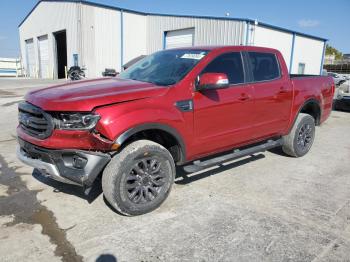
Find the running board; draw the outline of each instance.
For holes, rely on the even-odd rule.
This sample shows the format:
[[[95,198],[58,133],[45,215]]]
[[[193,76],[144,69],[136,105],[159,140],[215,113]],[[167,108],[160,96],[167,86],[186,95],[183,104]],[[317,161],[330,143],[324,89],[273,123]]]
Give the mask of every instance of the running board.
[[[215,166],[224,162],[230,161],[256,153],[263,152],[268,150],[282,145],[282,139],[277,139],[279,140],[269,140],[263,144],[261,144],[241,150],[237,149],[235,150],[231,153],[213,158],[208,160],[202,161],[198,160],[194,161],[192,165],[187,165],[183,167],[186,172],[189,173],[193,173],[210,167]]]

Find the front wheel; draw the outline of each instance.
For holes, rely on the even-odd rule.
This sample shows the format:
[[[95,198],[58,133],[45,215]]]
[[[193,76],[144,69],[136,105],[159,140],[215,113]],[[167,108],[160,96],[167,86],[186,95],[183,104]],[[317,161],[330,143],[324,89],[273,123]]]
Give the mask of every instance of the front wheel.
[[[285,153],[291,156],[298,157],[304,156],[310,150],[314,140],[315,134],[315,122],[314,118],[310,115],[304,113],[300,113],[297,118],[292,129],[289,134],[283,137],[283,144],[282,148]]]
[[[132,143],[125,147],[121,152],[114,156],[103,172],[102,181],[103,192],[106,199],[116,210],[125,215],[131,216],[144,214],[154,210],[162,204],[169,194],[175,177],[175,165],[172,157],[168,150],[159,144],[146,140],[139,140]]]

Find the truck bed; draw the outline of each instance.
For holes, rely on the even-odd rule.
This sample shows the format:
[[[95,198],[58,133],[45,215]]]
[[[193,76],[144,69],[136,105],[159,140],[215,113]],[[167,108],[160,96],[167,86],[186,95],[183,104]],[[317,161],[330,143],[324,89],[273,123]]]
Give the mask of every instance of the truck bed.
[[[310,75],[290,74],[291,81],[296,91],[295,95],[296,103],[297,104],[302,101],[306,98],[312,99],[312,98],[316,99],[321,102],[320,107],[321,105],[322,118],[321,116],[320,123],[326,120],[330,113],[332,108],[334,87],[334,83],[332,78],[328,76]]]
[[[297,78],[312,77],[323,77],[320,75],[304,74],[289,74],[290,78]]]

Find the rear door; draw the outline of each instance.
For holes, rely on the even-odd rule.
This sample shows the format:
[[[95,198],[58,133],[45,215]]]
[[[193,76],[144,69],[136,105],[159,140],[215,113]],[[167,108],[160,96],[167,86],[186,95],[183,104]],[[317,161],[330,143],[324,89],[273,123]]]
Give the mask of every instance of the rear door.
[[[292,90],[292,86],[288,75],[283,75],[280,63],[276,54],[265,52],[247,52],[245,55],[247,63],[250,69],[250,79],[251,85],[254,90],[254,111],[255,109],[253,123],[255,127],[254,138],[261,138],[279,134],[285,129],[289,119],[293,94]]]
[[[196,151],[201,153],[214,152],[243,143],[251,139],[252,131],[252,119],[254,110],[253,101],[253,96],[252,87],[245,83],[245,76],[242,55],[240,52],[231,52],[220,55],[212,60],[202,72],[201,74],[206,73],[225,73],[228,77],[230,85],[227,89],[206,90],[200,91],[194,93],[194,118]]]

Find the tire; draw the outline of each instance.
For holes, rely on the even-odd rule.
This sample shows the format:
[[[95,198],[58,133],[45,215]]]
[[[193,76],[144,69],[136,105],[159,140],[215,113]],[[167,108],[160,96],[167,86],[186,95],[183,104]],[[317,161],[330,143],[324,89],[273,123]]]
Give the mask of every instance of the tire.
[[[175,178],[175,165],[172,157],[168,150],[159,144],[148,140],[138,140],[126,146],[121,152],[114,156],[103,172],[102,181],[102,187],[105,198],[116,210],[122,214],[129,216],[141,215],[152,211],[159,207],[165,200],[168,196]]]
[[[283,143],[282,148],[284,152],[288,155],[295,157],[301,157],[308,153],[312,146],[315,136],[315,119],[310,115],[304,113],[300,113],[297,118],[289,134],[283,137]]]

